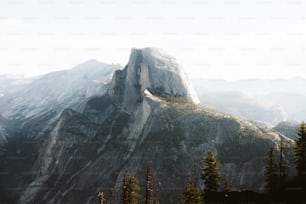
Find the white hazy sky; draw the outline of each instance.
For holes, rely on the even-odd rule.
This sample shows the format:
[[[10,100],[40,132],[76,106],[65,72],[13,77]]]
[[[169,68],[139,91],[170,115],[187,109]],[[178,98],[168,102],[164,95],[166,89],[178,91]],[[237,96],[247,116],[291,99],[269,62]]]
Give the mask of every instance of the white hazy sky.
[[[126,64],[128,60],[131,47],[161,47],[177,58],[178,62],[183,65],[190,77],[221,78],[229,80],[251,78],[284,78],[298,76],[306,77],[306,1],[299,0],[164,0],[55,0],[0,0],[0,74],[23,74],[30,76],[57,70],[70,68],[89,59],[96,59],[103,62]]]

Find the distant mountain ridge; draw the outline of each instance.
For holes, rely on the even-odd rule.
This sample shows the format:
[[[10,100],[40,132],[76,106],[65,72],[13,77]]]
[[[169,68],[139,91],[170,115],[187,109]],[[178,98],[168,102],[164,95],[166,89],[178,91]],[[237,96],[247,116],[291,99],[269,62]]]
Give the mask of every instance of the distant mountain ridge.
[[[229,81],[222,79],[215,79],[195,78],[191,79],[191,81],[195,87],[205,89],[203,90],[213,92],[224,91],[236,91],[238,90],[242,92],[251,94],[260,95],[264,95],[272,92],[291,93],[301,94],[305,94],[304,87],[306,83],[306,79],[299,77],[293,77],[295,78],[281,79],[249,79],[241,80]]]
[[[274,129],[284,135],[294,140],[296,140],[298,131],[300,126],[300,123],[295,121],[290,121],[292,122],[282,122],[276,125],[273,129]]]
[[[258,79],[233,81],[206,79],[193,79],[191,80],[198,94],[202,104],[214,109],[242,117],[246,119],[263,122],[272,126],[273,126],[282,121],[293,120],[302,121],[306,119],[306,110],[305,106],[306,102],[306,94],[303,87],[306,87],[306,79],[295,77],[297,78],[283,79]]]
[[[105,86],[109,82],[114,71],[121,68],[120,65],[110,65],[99,62],[95,60],[91,60],[72,68],[74,69],[54,72],[38,77],[32,79],[28,79],[26,83],[19,85],[17,89],[4,94],[4,96],[0,98],[0,111],[4,117],[22,120],[38,117],[42,114],[53,111],[56,112],[60,112],[65,108],[77,108],[80,102],[86,98],[98,94],[102,94],[106,90]],[[15,83],[14,79],[11,79],[11,84]],[[21,81],[17,77],[16,81]]]

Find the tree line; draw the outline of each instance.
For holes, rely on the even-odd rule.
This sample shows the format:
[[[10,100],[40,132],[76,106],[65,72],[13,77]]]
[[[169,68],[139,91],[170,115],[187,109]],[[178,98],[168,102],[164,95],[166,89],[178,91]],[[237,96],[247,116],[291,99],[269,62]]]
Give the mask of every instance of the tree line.
[[[306,130],[306,125],[303,121],[299,127],[293,148],[294,158],[293,163],[294,161],[296,172],[296,176],[289,176],[288,171],[290,165],[284,154],[283,142],[281,139],[280,145],[279,156],[278,160],[275,154],[276,150],[275,148],[271,147],[268,153],[268,157],[266,166],[265,171],[266,191],[269,193],[275,193],[286,190],[286,188],[291,188],[293,187],[302,190],[306,190]]]
[[[219,162],[214,155],[214,151],[209,150],[206,157],[201,160],[201,173],[200,177],[203,182],[205,186],[204,192],[197,186],[197,181],[193,179],[189,179],[181,195],[180,203],[185,204],[204,204],[205,198],[203,194],[213,192],[217,192],[220,186],[221,180],[221,175],[220,171]],[[135,175],[126,172],[123,177],[122,183],[120,189],[121,192],[120,197],[120,203],[125,204],[137,204],[141,203],[148,204],[156,204],[160,203],[160,200],[158,192],[158,187],[154,186],[154,178],[153,171],[151,167],[147,167],[146,180],[144,197],[142,194],[139,180]],[[99,192],[100,202],[102,204],[111,204],[115,201],[110,197],[107,202],[103,192]],[[226,179],[225,184],[228,189],[228,179]]]
[[[201,159],[200,174],[200,178],[204,187],[201,189],[198,185],[199,182],[195,179],[190,178],[187,182],[184,188],[179,199],[179,203],[184,204],[201,204],[213,202],[224,203],[240,203],[237,201],[251,201],[257,203],[264,203],[267,201],[280,201],[287,196],[292,196],[295,198],[286,198],[293,201],[306,192],[306,124],[302,122],[297,133],[293,148],[294,156],[294,163],[296,171],[296,176],[289,176],[288,170],[291,164],[288,161],[284,153],[283,138],[280,138],[279,153],[277,158],[275,147],[271,147],[267,152],[267,158],[265,162],[265,192],[261,193],[249,191],[231,191],[227,173],[221,179],[220,165],[212,150],[208,151],[206,156]],[[146,181],[144,194],[141,192],[140,183],[137,177],[133,174],[127,173],[123,176],[121,187],[120,203],[125,204],[137,204],[141,203],[148,204],[156,204],[160,203],[158,187],[154,186],[154,176],[152,168],[148,167],[146,174]],[[107,201],[101,193],[99,193],[101,204],[113,204],[112,197]],[[221,187],[222,180],[222,189]]]

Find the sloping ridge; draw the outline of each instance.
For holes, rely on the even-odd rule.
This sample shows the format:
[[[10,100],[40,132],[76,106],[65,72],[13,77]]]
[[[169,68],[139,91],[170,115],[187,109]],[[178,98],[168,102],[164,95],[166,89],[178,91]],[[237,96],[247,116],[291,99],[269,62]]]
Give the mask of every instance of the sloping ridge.
[[[132,50],[128,65],[123,69],[115,72],[109,89],[103,96],[90,99],[81,113],[68,109],[63,112],[51,131],[45,136],[46,140],[40,150],[39,157],[32,170],[38,173],[32,182],[22,194],[19,203],[95,203],[98,190],[106,190],[111,186],[118,193],[123,174],[127,171],[143,176],[144,168],[148,165],[152,166],[161,182],[159,190],[163,201],[167,204],[169,197],[178,198],[186,180],[192,174],[194,165],[198,166],[201,158],[210,148],[215,151],[222,164],[222,173],[226,172],[229,176],[232,188],[249,188],[258,190],[262,187],[263,165],[265,155],[270,146],[275,146],[279,139],[277,133],[258,127],[249,122],[239,120],[227,115],[215,112],[197,104],[198,100],[191,87],[183,70],[178,64],[174,58],[157,49],[149,48]]]
[[[5,117],[20,121],[29,121],[36,118],[41,118],[42,116],[52,112],[60,113],[65,108],[78,107],[80,101],[84,100],[87,97],[95,95],[99,93],[102,95],[105,88],[102,82],[109,81],[115,70],[121,68],[121,66],[112,64],[106,64],[93,60],[91,60],[76,66],[71,69],[48,73],[48,74],[33,78],[31,82],[25,84],[18,89],[6,95],[6,100],[0,100],[0,112]]]

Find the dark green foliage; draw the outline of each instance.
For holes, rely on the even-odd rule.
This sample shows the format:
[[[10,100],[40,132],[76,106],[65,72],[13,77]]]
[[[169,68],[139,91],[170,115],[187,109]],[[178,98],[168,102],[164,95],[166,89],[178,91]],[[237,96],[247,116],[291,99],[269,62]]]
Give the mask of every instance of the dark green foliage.
[[[208,192],[213,192],[218,191],[220,184],[221,177],[220,174],[219,163],[216,159],[212,150],[209,150],[207,154],[207,157],[202,159],[201,161],[202,165],[201,170],[201,178],[204,182],[205,186],[205,191]]]
[[[145,204],[154,204],[159,203],[159,188],[160,184],[158,180],[157,176],[154,172],[151,166],[148,166],[146,169],[146,175],[145,192]]]
[[[181,203],[184,204],[204,204],[204,197],[202,192],[201,191],[194,182],[190,181],[187,183],[182,194]]]
[[[121,197],[121,203],[124,204],[138,204],[140,199],[140,185],[138,180],[134,175],[128,174],[124,176],[123,181],[121,188],[122,192]]]
[[[289,163],[286,159],[284,153],[283,142],[283,138],[281,138],[280,150],[279,165],[279,187],[282,188],[285,184],[286,180],[288,176],[288,173]]]
[[[225,192],[229,192],[230,191],[230,187],[228,174],[225,174],[224,179],[224,190]]]
[[[279,178],[279,186],[281,189],[285,187],[287,179],[288,179],[288,173],[289,165],[288,161],[284,159],[279,168],[280,168],[281,175],[280,173]]]
[[[303,122],[302,122],[299,128],[295,142],[294,151],[295,161],[297,172],[299,177],[306,176],[306,124]]]
[[[267,191],[271,192],[276,190],[278,185],[278,172],[277,163],[275,157],[275,150],[274,148],[270,148],[268,155],[267,162],[265,169],[265,177],[266,187]]]

